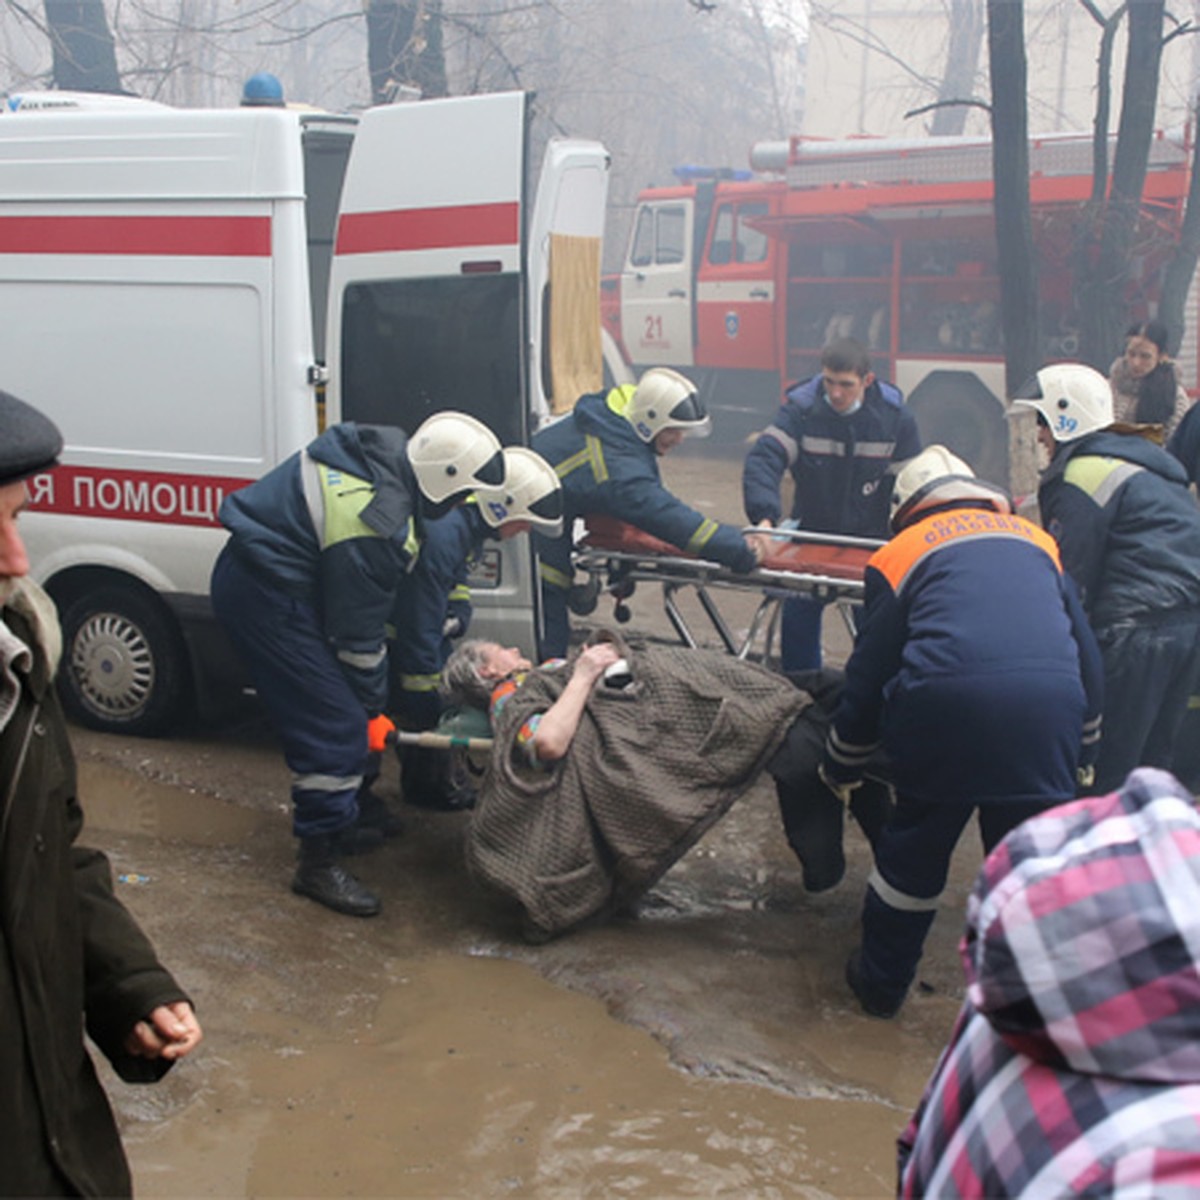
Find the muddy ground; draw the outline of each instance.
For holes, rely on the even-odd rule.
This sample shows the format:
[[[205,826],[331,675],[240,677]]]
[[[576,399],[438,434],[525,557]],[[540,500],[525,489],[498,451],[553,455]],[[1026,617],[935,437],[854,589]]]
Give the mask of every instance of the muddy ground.
[[[966,895],[980,858],[972,837],[961,846],[914,994],[897,1021],[862,1016],[841,979],[870,865],[865,841],[851,830],[847,878],[833,892],[808,896],[781,832],[771,786],[760,784],[665,877],[635,916],[540,946],[525,945],[512,921],[467,878],[460,853],[467,815],[403,807],[405,834],[353,867],[384,898],[385,913],[367,922],[341,917],[292,895],[287,773],[270,732],[252,708],[194,736],[143,742],[76,731],[90,839],[110,850],[121,890],[195,1000],[207,1033],[202,1049],[155,1088],[131,1089],[107,1075],[142,1197],[256,1196],[537,1197],[883,1197],[894,1189],[894,1144],[951,1028],[962,991],[956,947]],[[682,458],[667,471],[675,488],[718,517],[739,521],[730,466]],[[634,629],[666,630],[654,597],[643,589],[634,598]],[[831,660],[845,656],[847,638],[831,613],[826,639]],[[399,802],[396,764],[388,762],[381,791]],[[749,606],[734,596],[733,622],[748,620]]]

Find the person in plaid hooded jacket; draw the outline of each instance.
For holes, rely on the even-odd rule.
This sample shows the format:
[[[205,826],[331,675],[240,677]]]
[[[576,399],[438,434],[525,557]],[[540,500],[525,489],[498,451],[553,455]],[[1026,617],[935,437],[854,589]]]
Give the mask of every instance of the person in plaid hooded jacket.
[[[1066,804],[1029,820],[1008,835],[985,862],[968,907],[967,927],[960,947],[968,993],[957,1026],[909,1126],[899,1140],[900,1197],[1190,1197],[1200,1194],[1200,821],[1191,796],[1166,772],[1142,767],[1116,793]]]

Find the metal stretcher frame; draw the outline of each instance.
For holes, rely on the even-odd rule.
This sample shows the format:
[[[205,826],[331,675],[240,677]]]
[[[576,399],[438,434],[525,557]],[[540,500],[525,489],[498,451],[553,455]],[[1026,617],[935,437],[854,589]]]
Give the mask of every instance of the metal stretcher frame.
[[[746,659],[762,634],[764,638],[763,661],[769,660],[783,601],[793,596],[804,596],[835,604],[853,636],[853,606],[862,601],[863,575],[868,557],[884,543],[880,540],[800,531],[773,530],[771,536],[781,547],[769,554],[760,567],[741,575],[719,564],[689,555],[622,522],[593,516],[584,518],[589,531],[574,549],[574,565],[620,599],[631,583],[656,583],[661,585],[664,611],[681,642],[692,649],[699,644],[676,600],[681,589],[690,588],[728,653]],[[738,640],[721,611],[713,590],[760,593],[760,600],[744,636]],[[761,528],[745,528],[744,532],[762,534]]]

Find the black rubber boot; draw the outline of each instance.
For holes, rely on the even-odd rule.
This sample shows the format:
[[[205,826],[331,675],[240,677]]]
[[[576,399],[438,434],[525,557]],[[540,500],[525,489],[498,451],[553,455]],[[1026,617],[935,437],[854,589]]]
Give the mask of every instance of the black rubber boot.
[[[384,843],[384,833],[380,829],[366,825],[360,822],[330,835],[334,854],[338,857],[351,857],[371,853],[381,848]]]
[[[846,867],[843,844],[845,805],[822,784],[813,780],[806,789],[799,790],[789,783],[777,780],[776,788],[787,839],[801,864],[803,884],[807,892],[814,893],[823,892],[836,886],[844,876]]]
[[[371,790],[365,788],[357,795],[358,813],[356,828],[362,831],[377,832],[381,838],[392,838],[400,836],[403,832],[403,823],[383,799]]]
[[[415,807],[437,811],[460,811],[474,806],[475,796],[472,789],[461,790],[456,784],[451,768],[451,756],[445,752],[421,747],[406,747],[401,759],[401,792],[404,802]]]
[[[307,897],[338,913],[351,916],[366,917],[377,915],[381,908],[381,900],[336,862],[334,837],[326,835],[300,839],[299,863],[291,885],[293,892]]]
[[[885,989],[866,980],[863,973],[861,947],[852,952],[845,965],[845,980],[866,1014],[881,1019],[892,1019],[897,1015],[904,1003],[907,989],[900,991],[898,995],[895,989]]]

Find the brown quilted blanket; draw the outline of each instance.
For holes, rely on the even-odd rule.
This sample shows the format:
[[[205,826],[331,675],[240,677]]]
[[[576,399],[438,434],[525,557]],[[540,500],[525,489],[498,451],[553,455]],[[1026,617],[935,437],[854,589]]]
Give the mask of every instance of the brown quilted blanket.
[[[467,857],[472,872],[523,906],[528,934],[545,938],[565,931],[591,916],[610,913],[643,893],[697,841],[755,779],[811,698],[777,674],[720,652],[675,647],[626,647],[634,681],[622,691],[596,687],[567,756],[547,770],[531,769],[512,749],[516,733],[528,718],[552,705],[569,679],[570,667],[535,669],[497,715],[492,754],[467,837]]]

